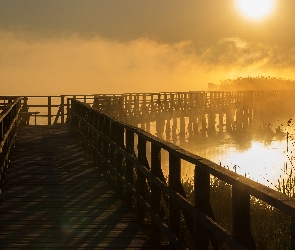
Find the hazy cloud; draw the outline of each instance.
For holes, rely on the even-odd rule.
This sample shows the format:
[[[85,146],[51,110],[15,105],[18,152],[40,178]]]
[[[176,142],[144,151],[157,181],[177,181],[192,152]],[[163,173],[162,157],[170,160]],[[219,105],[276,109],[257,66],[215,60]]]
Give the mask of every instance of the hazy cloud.
[[[225,38],[214,44],[205,50],[199,57],[199,64],[209,67],[217,72],[223,72],[223,76],[231,76],[228,78],[234,78],[238,76],[276,76],[294,79],[295,55],[295,47],[285,47],[262,43],[249,42],[238,38]]]
[[[203,53],[200,60],[206,64],[217,65],[228,65],[232,66],[236,68],[242,69],[246,67],[258,67],[262,69],[281,68],[291,68],[295,66],[295,56],[294,52],[295,48],[280,47],[273,45],[265,44],[261,43],[247,42],[238,38],[224,38],[209,48]]]
[[[47,94],[86,93],[84,94],[101,93],[146,92],[199,90],[206,89],[208,82],[218,82],[227,78],[235,78],[239,76],[251,76],[264,75],[279,76],[287,78],[294,78],[294,65],[295,61],[294,54],[295,48],[288,49],[259,43],[252,43],[236,38],[225,38],[198,53],[193,48],[191,42],[187,41],[175,43],[161,43],[149,38],[140,38],[127,42],[105,39],[98,37],[87,39],[77,35],[46,39],[31,39],[12,32],[0,31],[0,89],[1,95]]]

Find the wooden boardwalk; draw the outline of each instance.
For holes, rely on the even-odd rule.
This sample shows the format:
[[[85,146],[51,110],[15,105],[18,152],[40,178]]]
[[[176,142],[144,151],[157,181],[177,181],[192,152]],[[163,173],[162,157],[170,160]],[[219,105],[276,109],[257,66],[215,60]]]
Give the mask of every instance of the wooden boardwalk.
[[[0,249],[16,249],[20,248],[35,249],[46,249],[50,248],[63,249],[83,249],[87,248],[96,249],[152,249],[149,242],[132,217],[106,181],[100,176],[90,161],[85,156],[83,150],[77,143],[76,139],[68,134],[65,125],[55,126],[25,126],[20,128],[17,142],[11,160],[0,199]]]

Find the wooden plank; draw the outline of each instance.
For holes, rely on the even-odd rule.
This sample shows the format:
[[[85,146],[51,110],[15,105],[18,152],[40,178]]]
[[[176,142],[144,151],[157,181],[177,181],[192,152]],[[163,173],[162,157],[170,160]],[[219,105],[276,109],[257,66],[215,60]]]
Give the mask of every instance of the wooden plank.
[[[78,145],[76,140],[67,133],[65,125],[48,126],[20,127],[19,137],[8,169],[8,173],[0,200],[0,221],[1,227],[0,234],[1,248],[29,248],[42,249],[46,248],[71,249],[79,248],[112,249],[153,249],[143,232],[135,222],[133,217],[108,184],[99,172],[85,156],[82,148]]]

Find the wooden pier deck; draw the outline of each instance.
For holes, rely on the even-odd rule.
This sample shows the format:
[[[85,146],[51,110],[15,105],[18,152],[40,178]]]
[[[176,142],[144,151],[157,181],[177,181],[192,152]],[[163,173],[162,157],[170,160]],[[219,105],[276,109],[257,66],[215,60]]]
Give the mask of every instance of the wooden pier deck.
[[[65,125],[58,125],[54,126],[25,126],[20,128],[15,150],[12,154],[11,160],[0,199],[0,241],[1,249],[17,249],[21,248],[34,249],[46,249],[50,248],[61,249],[84,249],[88,248],[95,249],[152,249],[151,245],[132,217],[106,181],[99,174],[97,170],[85,156],[83,148],[78,145],[76,139],[68,134]]]

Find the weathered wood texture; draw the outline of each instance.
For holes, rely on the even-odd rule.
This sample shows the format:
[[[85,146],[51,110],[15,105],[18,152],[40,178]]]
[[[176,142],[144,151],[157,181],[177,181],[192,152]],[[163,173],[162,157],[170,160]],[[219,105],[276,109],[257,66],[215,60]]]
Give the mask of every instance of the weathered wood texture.
[[[29,249],[45,249],[49,248],[64,249],[83,249],[87,248],[98,249],[123,249],[127,248],[138,249],[152,249],[146,237],[137,225],[132,217],[106,181],[99,174],[97,169],[85,157],[83,149],[78,145],[76,141],[66,130],[65,124],[55,126],[28,126],[20,128],[18,140],[10,162],[7,177],[0,198],[0,241],[1,249],[18,249],[23,247]]]

